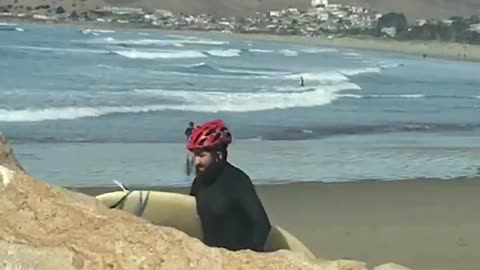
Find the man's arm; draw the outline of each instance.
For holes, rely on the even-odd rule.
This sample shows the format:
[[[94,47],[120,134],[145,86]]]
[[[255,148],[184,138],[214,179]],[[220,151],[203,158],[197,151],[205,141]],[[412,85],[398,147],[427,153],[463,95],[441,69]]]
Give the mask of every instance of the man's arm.
[[[245,212],[250,219],[253,226],[253,246],[252,250],[259,252],[264,251],[264,246],[269,234],[271,227],[271,225],[266,212],[250,178],[246,174],[240,183],[238,183],[242,185],[238,193],[239,201]]]

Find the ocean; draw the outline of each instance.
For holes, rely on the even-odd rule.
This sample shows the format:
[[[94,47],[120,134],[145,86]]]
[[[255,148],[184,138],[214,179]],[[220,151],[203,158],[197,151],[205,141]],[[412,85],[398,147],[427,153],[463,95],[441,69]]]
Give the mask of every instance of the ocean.
[[[78,27],[23,24],[11,25],[3,23],[0,32],[0,129],[9,139],[19,160],[34,177],[63,186],[111,186],[114,179],[129,185],[157,185],[176,186],[189,185],[193,176],[185,176],[184,167],[186,151],[184,131],[190,120],[196,124],[215,119],[223,119],[233,131],[234,140],[229,155],[231,162],[245,170],[257,184],[276,184],[300,181],[340,182],[344,181],[381,180],[385,181],[418,178],[455,179],[459,177],[476,177],[480,171],[480,75],[480,64],[433,59],[405,55],[337,48],[243,40],[227,35],[193,35],[147,30],[91,29]],[[305,86],[300,86],[300,77],[304,78]]]

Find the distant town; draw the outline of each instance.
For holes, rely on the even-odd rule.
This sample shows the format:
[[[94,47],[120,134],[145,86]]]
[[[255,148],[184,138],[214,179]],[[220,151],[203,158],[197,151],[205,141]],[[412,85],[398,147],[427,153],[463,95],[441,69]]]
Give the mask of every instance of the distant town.
[[[62,6],[54,7],[47,5],[41,5],[33,7],[16,7],[12,5],[0,6],[0,19],[24,19],[42,22],[96,22],[102,24],[126,25],[130,26],[171,30],[218,31],[228,33],[257,33],[281,35],[322,36],[330,38],[345,36],[365,36],[403,40],[433,40],[474,44],[480,44],[480,19],[477,15],[466,18],[460,17],[447,18],[443,20],[424,19],[408,23],[404,14],[392,12],[383,14],[361,7],[336,4],[331,4],[326,0],[312,0],[311,7],[307,10],[300,10],[293,8],[282,10],[276,10],[250,17],[217,17],[206,14],[188,14],[176,13],[166,10],[146,10],[139,8],[115,7],[106,7],[80,12],[73,10],[69,13]]]

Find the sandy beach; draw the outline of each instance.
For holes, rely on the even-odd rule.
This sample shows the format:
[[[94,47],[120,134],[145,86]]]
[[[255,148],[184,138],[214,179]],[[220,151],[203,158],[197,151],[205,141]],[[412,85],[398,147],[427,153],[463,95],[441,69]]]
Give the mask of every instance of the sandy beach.
[[[229,34],[219,33],[208,33],[188,31],[182,31],[192,35],[207,35],[213,37],[221,37],[227,35],[236,39],[246,40],[265,41],[289,43],[313,46],[323,46],[363,50],[390,52],[412,55],[422,58],[424,53],[429,58],[435,58],[455,60],[476,62],[480,61],[480,46],[467,44],[440,42],[436,41],[400,41],[368,37],[361,38],[359,37],[336,37],[330,39],[326,37],[293,36],[281,35],[259,34],[245,34],[233,33]]]
[[[475,269],[480,241],[480,237],[477,232],[480,222],[480,218],[477,214],[478,196],[480,192],[480,183],[475,179],[450,181],[434,180],[408,180],[387,182],[367,181],[344,183],[298,183],[282,185],[258,186],[257,189],[273,223],[278,224],[291,232],[304,242],[318,257],[333,258],[351,258],[363,260],[372,265],[388,261],[396,262],[416,270],[468,270]],[[75,190],[88,194],[93,195],[105,192],[112,188],[83,188]],[[187,192],[186,188],[177,189],[156,187],[157,190],[171,191],[183,193]]]

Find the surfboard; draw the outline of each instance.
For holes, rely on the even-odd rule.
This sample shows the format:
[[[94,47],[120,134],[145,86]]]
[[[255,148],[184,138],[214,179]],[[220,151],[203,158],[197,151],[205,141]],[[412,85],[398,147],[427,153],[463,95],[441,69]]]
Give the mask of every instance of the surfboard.
[[[124,190],[106,193],[96,196],[97,200],[107,207],[118,209],[131,213],[144,219],[156,225],[172,227],[184,232],[188,235],[202,241],[203,235],[201,228],[201,222],[196,210],[196,202],[193,196],[177,193],[156,191],[140,190]],[[303,256],[314,261],[315,256],[304,244],[284,229],[277,225],[273,225],[265,245],[265,251],[270,252],[284,249]]]

